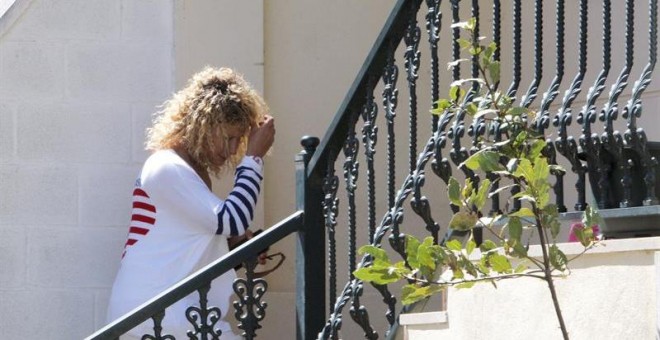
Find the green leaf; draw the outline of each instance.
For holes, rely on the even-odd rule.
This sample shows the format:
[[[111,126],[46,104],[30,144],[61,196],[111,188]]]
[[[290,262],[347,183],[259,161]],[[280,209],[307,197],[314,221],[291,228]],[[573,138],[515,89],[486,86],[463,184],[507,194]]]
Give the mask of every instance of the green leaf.
[[[527,252],[527,247],[523,246],[521,242],[516,240],[508,240],[512,243],[509,244],[512,249],[513,249],[512,254],[516,257],[520,258],[524,258],[527,257],[528,253]]]
[[[487,258],[483,257],[480,262],[476,264],[477,269],[484,275],[489,275],[491,269],[486,266],[486,259]]]
[[[449,95],[450,100],[456,103],[460,100],[465,93],[465,91],[458,86],[454,86],[450,88]]]
[[[462,279],[466,276],[465,275],[462,269],[458,267],[454,267],[453,269],[452,267],[453,280]]]
[[[515,147],[519,147],[521,145],[526,142],[528,134],[527,133],[525,130],[522,130],[516,135],[514,141],[514,145]]]
[[[465,182],[465,186],[463,187],[461,195],[463,196],[461,197],[469,197],[472,195],[473,189],[473,183],[471,179],[469,178],[467,178]]]
[[[462,204],[460,192],[460,185],[458,181],[453,177],[450,177],[448,184],[448,196],[451,203],[459,207],[463,205]]]
[[[435,102],[435,108],[429,111],[432,113],[436,115],[441,114],[453,105],[448,99],[441,99]]]
[[[470,261],[468,257],[462,254],[459,263],[462,268],[470,275],[474,277],[478,277],[478,273],[476,268],[472,262]]]
[[[471,17],[467,22],[467,24],[465,28],[469,30],[474,30],[476,26],[477,21],[475,17]]]
[[[538,187],[536,189],[538,192],[538,197],[537,202],[538,206],[543,207],[547,205],[549,203],[550,199],[550,194],[551,188],[549,184],[545,181],[544,180],[540,180],[537,184]]]
[[[417,261],[418,253],[418,249],[421,243],[416,238],[410,235],[406,235],[406,247],[407,261],[409,265],[413,268],[419,268],[420,266],[418,259]]]
[[[602,220],[596,209],[595,209],[590,205],[588,205],[585,211],[583,216],[582,221],[585,227],[592,227],[596,225],[602,224]]]
[[[445,287],[438,285],[432,285],[428,286],[420,287],[414,284],[409,284],[402,287],[402,305],[409,305],[424,299],[438,292],[442,291]]]
[[[354,271],[355,277],[361,280],[368,282],[372,282],[379,285],[383,285],[393,283],[403,278],[403,277],[395,267],[377,267],[366,267],[360,268]]]
[[[531,159],[535,161],[541,156],[542,151],[546,148],[547,144],[545,140],[541,139],[537,139],[530,143],[532,144],[531,145],[530,150],[528,154],[529,159]]]
[[[497,48],[497,46],[495,42],[491,42],[486,48],[484,51],[483,55],[484,57],[485,58],[489,60],[493,57],[493,55]]]
[[[485,172],[502,170],[505,168],[499,163],[500,158],[500,154],[498,152],[487,150],[482,150],[477,152],[472,155],[461,164],[461,166],[464,165],[474,171],[480,169]]]
[[[476,247],[476,243],[471,234],[471,236],[467,243],[466,248],[466,252],[468,256],[471,254]]]
[[[522,158],[519,162],[516,169],[513,173],[513,175],[520,178],[524,178],[528,182],[532,182],[535,180],[534,177],[534,169],[531,163],[528,159]]]
[[[581,244],[585,247],[589,246],[590,244],[594,242],[595,238],[593,227],[587,227],[582,230],[584,240],[580,240]]]
[[[467,39],[462,38],[458,38],[460,39],[457,39],[457,42],[461,48],[462,49],[467,49],[471,47],[472,47],[472,41]]]
[[[386,252],[386,251],[378,247],[371,245],[364,245],[358,249],[358,254],[361,255],[367,254],[371,255],[374,259],[374,262],[390,263],[390,261]]]
[[[515,216],[510,216],[509,220],[507,224],[508,229],[509,233],[509,238],[514,240],[519,243],[521,239],[522,233],[522,228],[523,230],[522,224],[519,218]]]
[[[466,108],[466,112],[471,116],[475,116],[477,114],[478,108],[476,104],[474,103],[470,103]]]
[[[543,207],[543,211],[544,215],[552,217],[558,217],[559,215],[559,213],[558,208],[556,204],[549,204]]]
[[[561,226],[561,224],[558,219],[559,218],[553,217],[548,218],[548,222],[551,233],[553,240],[555,240],[559,234]]]
[[[499,254],[493,254],[490,258],[489,260],[493,269],[494,270],[499,273],[506,273],[511,271],[512,267],[507,257]]]
[[[475,56],[480,54],[483,50],[484,49],[480,46],[474,46],[470,48],[469,48],[468,52],[472,55],[474,55]]]
[[[554,244],[552,246],[551,244],[549,251],[550,261],[553,267],[554,268],[558,270],[563,271],[566,269],[566,265],[568,262],[568,260],[565,254]]]
[[[524,207],[519,210],[513,213],[509,214],[509,216],[520,217],[535,217],[535,216],[531,209],[527,208],[528,207]]]
[[[523,264],[519,264],[515,269],[514,271],[517,275],[518,274],[522,273],[528,269],[528,267]]]
[[[434,258],[432,249],[433,245],[433,238],[428,236],[420,246],[419,246],[418,250],[417,259],[419,263],[422,267],[426,267],[430,273],[425,274],[430,274],[436,269],[436,264]]]
[[[533,174],[534,178],[529,180],[534,182],[538,181],[546,183],[550,175],[549,167],[548,164],[547,159],[543,157],[539,157],[534,164],[533,168],[534,170]],[[536,186],[540,186],[537,183]]]
[[[452,239],[446,243],[446,247],[454,251],[461,251],[462,247],[462,246],[461,242],[455,239]]]
[[[496,244],[491,240],[486,240],[480,245],[480,249],[482,253],[485,253],[493,250],[498,248]]]
[[[500,81],[500,62],[498,61],[494,61],[489,64],[488,67],[489,74],[493,83],[496,83]]]
[[[520,116],[524,114],[529,112],[529,109],[524,107],[514,107],[507,111],[507,114],[514,116]],[[525,137],[526,139],[526,134]]]
[[[587,246],[589,244],[584,244],[587,243],[584,231],[584,228],[581,226],[576,226],[572,228],[573,235],[574,234],[583,246]]]
[[[460,231],[466,231],[470,230],[474,228],[476,224],[478,219],[477,215],[469,212],[461,211],[452,216],[452,218],[449,224],[449,228]]]
[[[487,178],[479,183],[479,187],[477,192],[471,197],[471,202],[476,206],[478,210],[481,210],[484,206],[486,202],[491,185],[491,181]]]

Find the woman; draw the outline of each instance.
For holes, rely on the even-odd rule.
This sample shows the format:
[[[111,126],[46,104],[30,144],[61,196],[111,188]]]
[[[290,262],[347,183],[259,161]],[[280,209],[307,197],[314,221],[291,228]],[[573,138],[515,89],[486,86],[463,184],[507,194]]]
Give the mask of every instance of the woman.
[[[154,151],[144,165],[134,189],[132,218],[120,268],[113,286],[108,309],[108,321],[112,321],[159,294],[190,274],[227,253],[229,245],[246,233],[253,216],[263,176],[262,159],[273,143],[275,131],[273,118],[266,114],[267,108],[262,98],[235,72],[226,68],[207,68],[192,77],[187,86],[165,103],[164,108],[156,117],[153,126],[148,130],[147,149]],[[222,331],[222,339],[236,339],[224,317],[230,313],[229,302],[235,273],[231,271],[213,281],[208,295],[209,305],[219,307],[222,313],[216,327]],[[186,331],[193,328],[186,318],[185,311],[191,305],[199,306],[199,296],[195,293],[167,308],[163,324],[163,333],[172,334],[178,339],[187,338]],[[211,190],[211,174],[216,175],[235,167],[234,187],[225,200],[218,198]],[[153,322],[149,320],[131,331],[127,336],[138,338],[145,334],[153,334]]]

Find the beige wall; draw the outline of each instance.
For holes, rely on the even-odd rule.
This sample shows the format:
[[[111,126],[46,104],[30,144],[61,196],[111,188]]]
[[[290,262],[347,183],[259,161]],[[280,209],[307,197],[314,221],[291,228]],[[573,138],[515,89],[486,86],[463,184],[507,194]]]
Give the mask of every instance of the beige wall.
[[[175,21],[174,42],[175,60],[174,75],[177,90],[183,87],[191,76],[207,66],[232,68],[243,74],[246,80],[260,93],[264,93],[264,70],[263,5],[262,1],[218,1],[214,0],[184,1],[180,0],[175,2]],[[231,175],[214,179],[214,191],[223,198],[232,186]],[[258,202],[254,223],[262,229],[264,225],[264,199]]]
[[[571,263],[571,274],[565,279],[555,279],[559,301],[569,335],[573,339],[655,339],[660,331],[659,317],[660,269],[660,238],[655,238],[606,241],[600,246]],[[478,285],[470,289],[460,290],[450,289],[448,293],[448,305],[445,315],[432,314],[428,315],[420,314],[407,318],[407,340],[439,339],[560,339],[561,334],[546,282],[534,279],[515,279],[499,282],[497,290],[488,284]],[[579,246],[564,244],[563,249],[570,258],[580,251]],[[538,247],[534,246],[529,251],[539,253]]]

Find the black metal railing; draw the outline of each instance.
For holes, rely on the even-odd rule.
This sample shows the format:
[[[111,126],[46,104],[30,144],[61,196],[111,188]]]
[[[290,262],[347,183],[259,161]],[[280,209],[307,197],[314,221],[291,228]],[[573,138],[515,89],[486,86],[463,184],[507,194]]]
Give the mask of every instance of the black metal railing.
[[[173,340],[173,336],[167,334],[167,329],[161,328],[161,323],[165,315],[166,308],[196,291],[199,295],[200,306],[192,306],[187,309],[186,316],[191,323],[189,337],[193,339],[218,339],[223,337],[215,329],[215,324],[221,316],[222,311],[215,307],[208,305],[206,297],[213,280],[240,264],[244,262],[246,269],[246,278],[239,278],[234,283],[234,289],[239,298],[234,304],[236,310],[234,314],[238,322],[238,328],[243,331],[243,336],[247,339],[254,339],[257,329],[261,328],[260,321],[264,318],[266,311],[261,300],[267,289],[267,284],[263,279],[254,277],[254,269],[256,265],[256,254],[301,228],[303,217],[303,211],[298,211],[274,226],[268,229],[214,262],[194,273],[188,277],[132,311],[89,336],[87,340],[96,340],[117,339],[135,327],[150,319],[153,323],[153,334],[145,334],[143,339],[162,340]]]
[[[324,327],[316,337],[320,339],[338,339],[341,331],[375,340],[382,334],[392,336],[396,327],[397,303],[392,292],[395,287],[379,286],[366,287],[351,274],[357,268],[369,265],[369,257],[358,258],[356,247],[367,243],[391,250],[392,255],[405,259],[405,234],[432,236],[436,242],[443,242],[441,232],[455,209],[444,196],[449,176],[469,177],[478,183],[479,177],[460,165],[476,148],[481,138],[488,137],[497,141],[506,138],[505,128],[465,114],[445,112],[435,116],[426,114],[453,80],[478,76],[474,61],[464,66],[455,64],[445,71],[442,64],[460,59],[459,28],[450,25],[474,17],[477,22],[476,32],[497,43],[496,59],[502,62],[502,75],[499,88],[522,105],[537,112],[536,117],[527,117],[538,131],[548,136],[547,154],[550,161],[567,169],[568,173],[554,172],[554,200],[562,212],[569,210],[566,202],[574,200],[573,209],[580,211],[591,203],[602,209],[658,204],[656,174],[657,152],[641,127],[642,111],[642,95],[649,88],[657,55],[657,0],[598,1],[446,0],[399,0],[395,6],[369,55],[309,164],[307,186],[316,187],[316,215],[323,215],[327,239],[328,293],[330,313]],[[501,193],[491,198],[490,212],[519,209],[519,202],[510,199],[514,193]],[[635,44],[634,35],[645,30],[644,42]],[[339,286],[341,272],[348,272],[346,283]],[[365,301],[383,300],[371,309]],[[343,322],[346,311],[354,323]],[[617,66],[621,68],[618,77],[611,77]],[[520,90],[524,83],[529,83],[526,91]],[[405,150],[408,157],[398,155]],[[320,224],[313,227],[320,233]],[[567,189],[573,183],[575,190]]]

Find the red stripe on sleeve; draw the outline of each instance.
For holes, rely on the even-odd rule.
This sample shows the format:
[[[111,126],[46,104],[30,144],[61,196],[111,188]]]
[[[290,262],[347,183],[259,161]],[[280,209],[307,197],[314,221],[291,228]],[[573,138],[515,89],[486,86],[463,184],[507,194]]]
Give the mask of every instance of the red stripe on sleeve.
[[[136,243],[138,241],[135,239],[129,238],[126,243],[127,246],[130,246]]]
[[[133,194],[135,196],[140,196],[149,198],[148,194],[143,190],[139,188],[135,188]]]
[[[129,230],[129,233],[133,233],[141,235],[146,235],[149,231],[149,229],[133,226],[131,226]]]
[[[155,214],[156,210],[155,206],[152,205],[147,203],[136,201],[134,201],[133,204],[133,208],[137,208],[153,212],[154,212]]]
[[[155,223],[155,219],[154,218],[138,214],[133,214],[132,217],[132,221],[138,221],[150,224],[154,225],[153,224]]]

